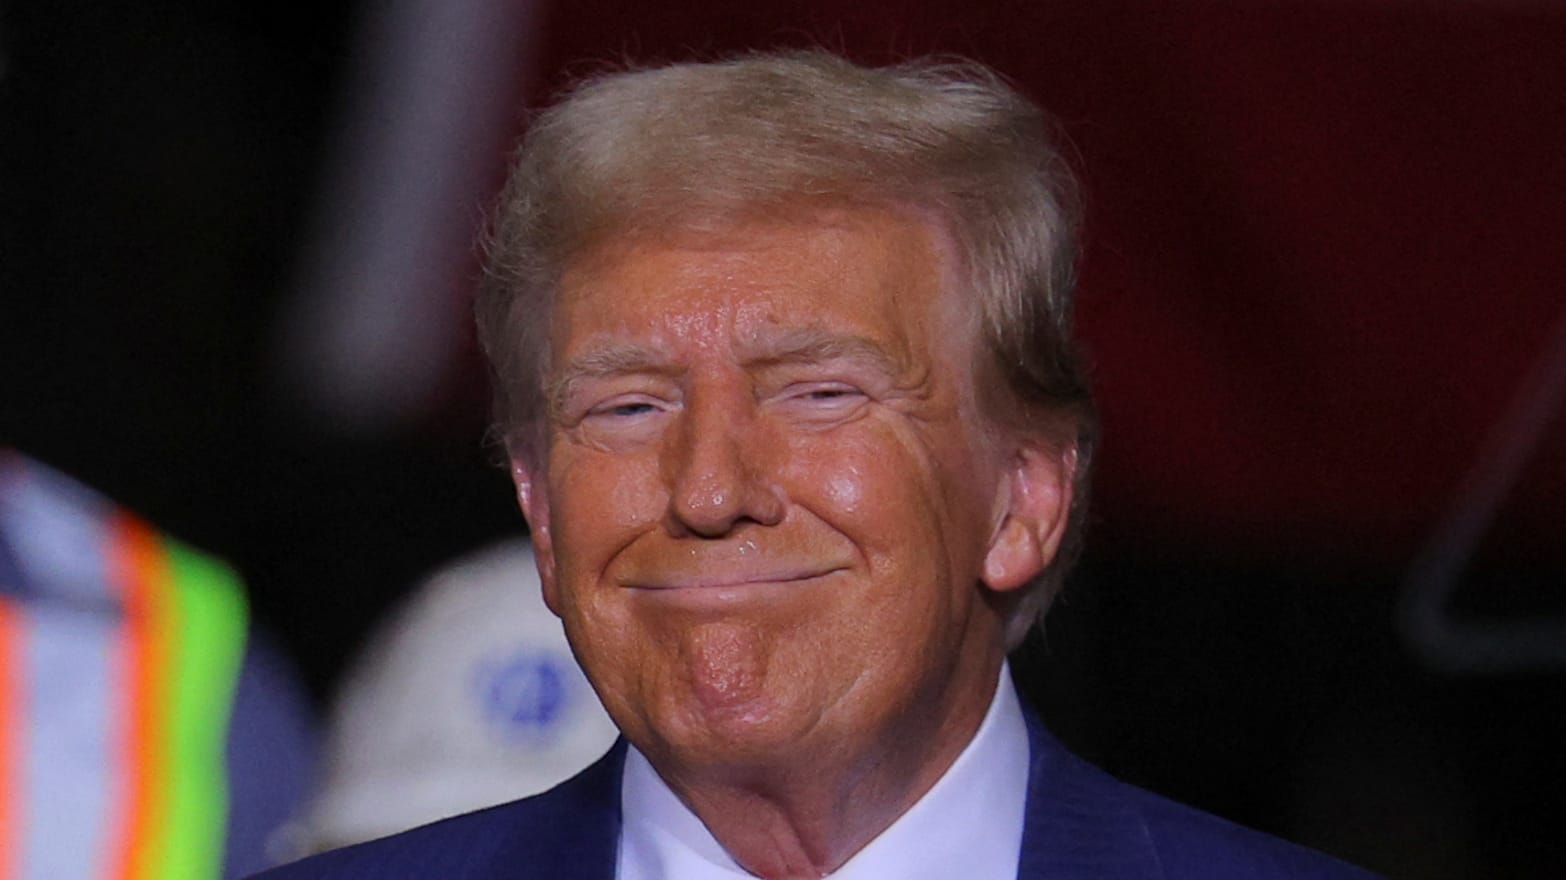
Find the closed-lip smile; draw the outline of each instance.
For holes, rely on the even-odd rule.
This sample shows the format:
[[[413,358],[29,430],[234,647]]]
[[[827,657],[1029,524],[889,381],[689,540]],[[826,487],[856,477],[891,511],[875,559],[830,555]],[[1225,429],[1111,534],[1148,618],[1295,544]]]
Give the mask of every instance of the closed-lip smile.
[[[701,571],[673,576],[655,577],[624,584],[631,589],[655,592],[664,591],[701,591],[742,590],[746,588],[802,583],[818,579],[843,570],[843,567],[813,568],[790,568],[753,571]]]

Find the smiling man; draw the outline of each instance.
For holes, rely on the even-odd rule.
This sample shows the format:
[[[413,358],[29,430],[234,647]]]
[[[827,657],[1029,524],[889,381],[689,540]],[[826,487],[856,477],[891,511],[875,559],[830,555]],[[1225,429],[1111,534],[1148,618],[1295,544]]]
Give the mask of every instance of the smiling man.
[[[304,862],[277,877],[708,879],[760,878],[918,879],[1356,877],[1357,870],[1120,784],[1066,753],[1016,697],[1004,658],[1048,606],[1078,543],[1093,434],[1092,401],[1071,339],[1073,187],[1039,110],[979,66],[923,63],[868,70],[822,52],[655,68],[586,81],[534,122],[502,200],[478,325],[497,378],[497,423],[536,548],[546,599],[624,740],[593,768],[550,793]]]

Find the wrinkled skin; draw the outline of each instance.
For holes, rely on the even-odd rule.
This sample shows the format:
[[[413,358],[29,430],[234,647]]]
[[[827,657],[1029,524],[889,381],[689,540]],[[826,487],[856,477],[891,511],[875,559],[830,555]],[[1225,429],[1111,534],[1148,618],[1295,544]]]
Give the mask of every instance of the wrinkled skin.
[[[574,649],[614,720],[740,862],[762,876],[818,876],[852,855],[928,789],[966,744],[989,705],[1004,652],[999,596],[1024,584],[1052,557],[1069,500],[1070,457],[992,426],[975,402],[976,317],[952,291],[953,273],[942,236],[909,214],[856,208],[782,222],[742,224],[726,233],[613,242],[574,261],[563,280],[554,316],[548,440],[541,462],[513,461],[520,501],[533,530],[547,602],[563,618]]]

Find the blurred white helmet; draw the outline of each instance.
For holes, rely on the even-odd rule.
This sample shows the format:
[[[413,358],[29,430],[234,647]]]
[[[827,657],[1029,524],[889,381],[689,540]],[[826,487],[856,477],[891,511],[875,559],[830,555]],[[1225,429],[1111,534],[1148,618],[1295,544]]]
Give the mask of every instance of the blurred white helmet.
[[[313,851],[379,837],[445,817],[544,791],[580,771],[608,749],[617,733],[570,652],[560,622],[543,603],[532,547],[520,538],[477,552],[435,572],[376,632],[341,684],[327,732],[323,783],[304,820],[304,847]]]

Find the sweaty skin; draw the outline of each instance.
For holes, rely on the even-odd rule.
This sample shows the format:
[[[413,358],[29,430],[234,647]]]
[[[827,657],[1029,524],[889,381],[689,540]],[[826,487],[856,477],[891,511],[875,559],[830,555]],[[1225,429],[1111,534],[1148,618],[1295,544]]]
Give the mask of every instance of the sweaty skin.
[[[976,408],[976,314],[957,294],[943,237],[913,215],[859,208],[739,226],[728,232],[612,242],[576,259],[563,278],[553,318],[547,447],[539,461],[513,461],[521,505],[533,531],[546,597],[613,719],[739,863],[761,877],[817,877],[835,868],[893,821],[937,780],[971,737],[991,699],[1005,649],[997,594],[1023,586],[1053,555],[1070,497],[1070,458],[995,427]]]

